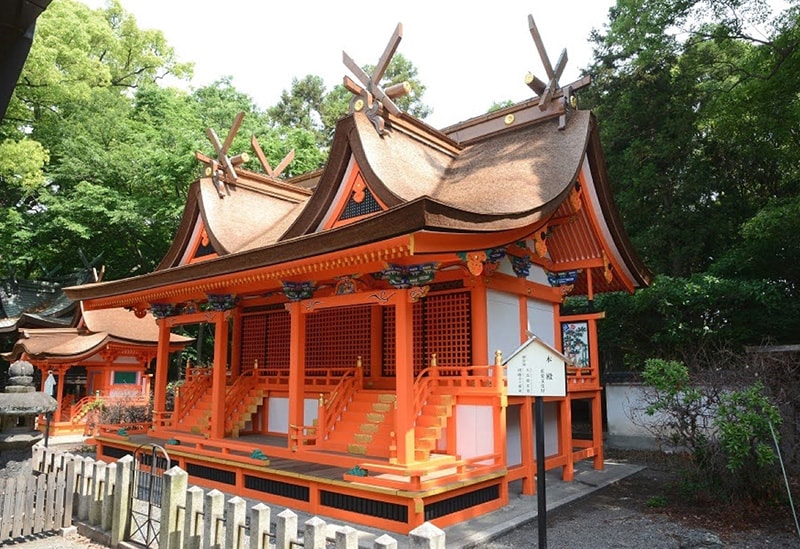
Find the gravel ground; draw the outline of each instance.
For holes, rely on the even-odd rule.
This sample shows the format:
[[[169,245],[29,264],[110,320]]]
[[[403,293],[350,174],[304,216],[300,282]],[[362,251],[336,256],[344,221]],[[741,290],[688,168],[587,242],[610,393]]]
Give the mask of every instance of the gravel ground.
[[[643,455],[631,457],[631,462],[648,464],[646,469],[598,491],[580,500],[547,512],[547,548],[552,549],[643,548],[649,549],[732,548],[800,548],[800,542],[789,507],[775,509],[769,519],[728,519],[718,510],[692,507],[681,500],[675,489],[678,474],[675,465]],[[506,549],[538,546],[538,530],[535,520],[484,545],[481,549]]]

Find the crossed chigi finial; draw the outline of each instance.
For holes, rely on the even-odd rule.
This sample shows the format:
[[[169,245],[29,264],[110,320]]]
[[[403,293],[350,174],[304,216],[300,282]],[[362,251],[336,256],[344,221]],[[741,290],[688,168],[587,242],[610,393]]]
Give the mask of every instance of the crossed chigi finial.
[[[343,51],[343,61],[345,65],[360,81],[360,85],[347,76],[344,76],[343,85],[355,95],[350,104],[350,113],[364,110],[380,135],[385,134],[385,120],[379,115],[380,105],[392,114],[398,115],[400,110],[393,100],[410,92],[411,88],[408,82],[399,83],[384,89],[380,86],[380,82],[402,38],[402,22],[398,24],[371,75],[367,74],[347,53]]]
[[[220,142],[219,138],[213,128],[207,128],[206,133],[218,157],[212,158],[196,151],[194,156],[205,165],[204,175],[211,178],[221,198],[225,193],[225,183],[234,182],[239,178],[235,168],[249,160],[249,156],[246,152],[232,156],[227,155],[229,150],[245,116],[245,112],[238,112],[224,142]],[[256,137],[252,135],[251,140],[251,145],[259,162],[267,175],[274,178],[278,177],[294,158],[295,151],[291,150],[275,169],[272,169]]]
[[[528,15],[529,29],[541,59],[548,81],[544,81],[529,72],[524,79],[526,83],[539,97],[539,110],[547,110],[553,100],[558,96],[564,97],[564,110],[576,107],[574,100],[573,92],[589,84],[592,80],[587,76],[562,88],[559,84],[559,80],[562,75],[568,59],[567,50],[563,49],[554,68],[551,63],[532,15]],[[561,113],[559,121],[559,129],[563,129],[566,124],[566,113]]]

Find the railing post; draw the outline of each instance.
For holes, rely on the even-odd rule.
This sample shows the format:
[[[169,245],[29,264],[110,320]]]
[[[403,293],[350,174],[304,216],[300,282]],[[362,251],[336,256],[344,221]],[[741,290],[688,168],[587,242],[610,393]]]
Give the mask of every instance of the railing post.
[[[275,549],[292,549],[292,544],[297,538],[297,523],[298,519],[297,514],[288,509],[286,509],[278,514],[276,518]]]
[[[393,538],[387,534],[384,534],[379,537],[375,539],[373,547],[375,549],[397,549],[398,545],[397,541]]]
[[[92,483],[94,472],[94,467],[95,463],[94,459],[90,457],[86,457],[83,462],[82,467],[79,486],[79,495],[78,516],[80,520],[87,520],[89,515],[89,505],[91,497]]]
[[[130,503],[131,475],[134,459],[132,455],[128,454],[117,461],[115,488],[113,507],[113,515],[110,539],[112,547],[117,547],[124,540],[129,528],[130,522]]]
[[[409,545],[409,549],[445,549],[445,532],[429,522],[426,522],[421,525],[410,532],[408,536]]]
[[[226,525],[225,536],[225,549],[239,549],[243,545],[241,541],[246,522],[246,501],[237,495],[227,501],[226,505],[225,520]]]
[[[358,549],[358,531],[350,526],[344,526],[337,531],[335,535],[335,549]]]
[[[105,482],[102,505],[100,526],[102,530],[107,531],[111,529],[113,518],[113,505],[116,481],[116,477],[117,463],[109,463],[105,469]]]
[[[205,495],[204,510],[203,549],[219,549],[222,538],[222,526],[224,507],[224,494],[215,488]]]
[[[503,386],[504,373],[502,363],[502,353],[499,349],[495,353],[495,360],[493,372],[494,376],[494,388],[499,391]]]
[[[305,522],[304,537],[303,545],[305,549],[325,549],[326,545],[326,522],[315,516]]]
[[[204,493],[203,489],[197,486],[193,486],[187,490],[187,495],[185,504],[184,531],[184,540],[186,549],[199,549],[202,545],[204,525],[203,512],[203,505]]]
[[[268,549],[269,543],[267,537],[270,527],[270,520],[271,508],[261,502],[252,508],[250,514],[250,532],[249,549]]]
[[[188,474],[176,465],[163,473],[162,482],[161,510],[159,543],[159,549],[183,549],[184,528],[184,522],[180,520],[179,511],[186,508]]]
[[[327,409],[325,403],[324,395],[320,392],[318,402],[318,409],[316,431],[316,444],[318,445],[322,443],[325,435],[326,429]]]
[[[105,483],[105,475],[106,463],[99,461],[94,464],[94,469],[93,474],[90,480],[91,486],[88,513],[88,521],[90,525],[95,526],[99,525],[102,517],[102,506],[104,497]]]

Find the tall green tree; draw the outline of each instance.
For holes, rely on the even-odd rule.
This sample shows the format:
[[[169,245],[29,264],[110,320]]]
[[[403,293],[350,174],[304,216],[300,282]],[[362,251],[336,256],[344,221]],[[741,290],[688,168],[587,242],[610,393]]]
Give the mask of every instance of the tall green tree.
[[[618,0],[603,31],[594,33],[595,58],[589,70],[594,84],[581,96],[581,105],[596,110],[612,186],[627,230],[646,263],[659,275],[654,285],[635,296],[604,296],[600,300],[610,319],[601,325],[601,344],[620,352],[628,366],[641,365],[644,358],[656,356],[691,361],[693,356],[710,345],[738,347],[771,341],[796,342],[798,273],[792,260],[800,257],[800,245],[787,237],[796,227],[800,157],[798,138],[800,71],[800,20],[797,2],[775,15],[769,2],[758,0]]]
[[[153,266],[151,255],[169,225],[171,234],[182,198],[174,189],[159,187],[157,164],[152,159],[165,143],[153,139],[152,127],[135,117],[133,97],[169,73],[179,77],[189,74],[190,66],[178,63],[160,31],[141,30],[116,1],[109,2],[105,9],[91,10],[82,3],[64,0],[52,4],[39,19],[36,38],[0,131],[3,149],[11,153],[14,166],[0,171],[0,181],[8,191],[0,205],[0,256],[21,277],[37,277],[43,264],[49,270],[60,264],[65,269],[82,266],[79,249],[93,257],[103,252],[112,276],[124,276]],[[92,213],[92,204],[107,207],[106,214]],[[166,202],[154,198],[161,195],[172,199]],[[148,201],[159,209],[147,208]]]

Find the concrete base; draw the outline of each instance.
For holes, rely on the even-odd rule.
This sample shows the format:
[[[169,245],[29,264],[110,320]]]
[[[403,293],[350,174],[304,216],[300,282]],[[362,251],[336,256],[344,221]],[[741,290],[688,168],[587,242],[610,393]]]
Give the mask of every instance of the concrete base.
[[[655,439],[651,436],[627,435],[616,435],[608,434],[605,440],[605,446],[610,449],[625,450],[643,450],[652,451],[660,449]]]

